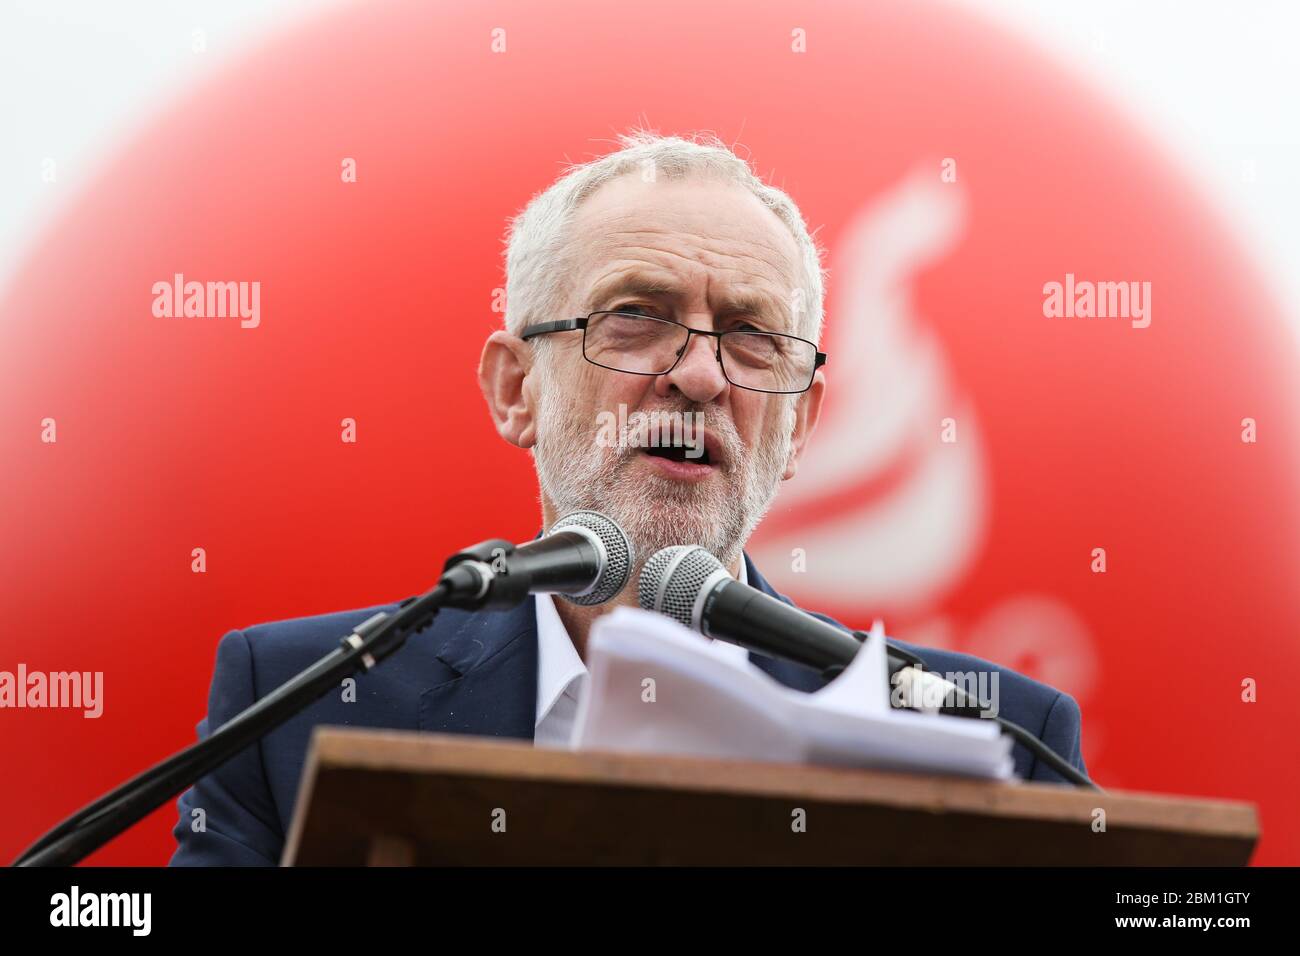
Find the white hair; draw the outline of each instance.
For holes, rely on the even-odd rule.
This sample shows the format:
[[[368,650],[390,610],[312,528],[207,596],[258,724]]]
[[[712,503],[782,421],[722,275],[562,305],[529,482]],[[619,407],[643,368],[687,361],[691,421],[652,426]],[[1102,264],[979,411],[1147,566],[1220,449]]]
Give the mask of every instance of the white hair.
[[[695,174],[709,175],[745,187],[784,222],[794,236],[801,255],[802,287],[791,294],[801,336],[819,342],[823,319],[825,270],[822,265],[823,255],[795,203],[785,192],[760,180],[749,165],[713,134],[699,133],[686,138],[636,130],[619,136],[620,149],[587,163],[570,165],[562,177],[530,200],[521,213],[511,220],[506,241],[506,329],[518,335],[528,324],[571,316],[557,314],[566,301],[571,272],[566,254],[566,231],[583,201],[602,185],[624,174],[653,170],[654,174],[674,181]]]

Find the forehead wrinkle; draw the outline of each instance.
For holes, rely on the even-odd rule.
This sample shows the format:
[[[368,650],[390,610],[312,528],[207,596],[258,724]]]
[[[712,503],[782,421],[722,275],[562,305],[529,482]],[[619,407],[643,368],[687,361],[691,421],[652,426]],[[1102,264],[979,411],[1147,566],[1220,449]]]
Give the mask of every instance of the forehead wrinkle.
[[[655,245],[647,245],[637,242],[617,248],[617,243],[610,242],[610,234],[595,242],[593,252],[602,251],[621,258],[629,253],[647,253],[649,259],[668,258],[679,260],[692,272],[701,267],[706,270],[742,273],[747,284],[769,283],[786,290],[793,288],[793,274],[797,271],[781,252],[769,246],[765,247],[776,255],[771,259],[747,250],[702,248],[685,253]],[[657,266],[634,259],[629,269],[639,266],[649,271]],[[625,235],[645,235],[644,231]],[[672,265],[656,267],[672,270]],[[706,273],[705,280],[714,278]]]
[[[739,221],[723,234],[698,232],[692,223],[661,222],[655,217],[666,210],[634,204],[598,207],[589,204],[580,209],[575,226],[585,239],[573,251],[593,264],[585,274],[598,270],[598,279],[586,284],[587,290],[574,289],[581,297],[585,312],[605,307],[611,294],[643,295],[679,301],[692,295],[686,287],[702,282],[706,300],[718,315],[754,312],[771,315],[788,330],[792,322],[787,307],[802,267],[794,237],[787,233],[785,224],[770,213],[761,224],[736,214],[726,218]],[[627,275],[642,269],[648,281],[634,285]],[[713,287],[724,286],[723,295],[714,297]],[[674,244],[685,246],[684,251],[665,247]],[[626,285],[610,275],[626,278]],[[670,219],[677,210],[667,208]],[[667,278],[660,282],[660,269]],[[774,236],[771,229],[783,230]]]
[[[642,262],[632,262],[614,272],[604,275],[594,283],[584,302],[584,309],[594,310],[611,299],[626,296],[640,296],[664,298],[679,303],[693,295],[675,279],[659,277]],[[786,322],[787,318],[782,298],[749,283],[743,283],[733,291],[725,287],[732,285],[723,280],[724,290],[715,295],[716,284],[713,276],[705,275],[706,292],[705,297],[714,313],[719,316],[743,313],[762,315],[767,314]]]
[[[771,268],[776,272],[784,274],[790,265],[792,251],[797,262],[797,249],[784,248],[753,231],[748,231],[740,236],[723,236],[664,228],[645,227],[641,228],[603,230],[594,244],[597,248],[604,246],[617,247],[620,239],[627,238],[629,247],[675,255],[695,261],[702,261],[698,255],[694,258],[646,243],[644,239],[649,236],[658,237],[666,236],[680,237],[696,244],[698,253],[719,258],[748,259]],[[746,248],[749,244],[756,246],[771,254],[766,257]],[[740,243],[741,248],[729,248],[728,243]]]

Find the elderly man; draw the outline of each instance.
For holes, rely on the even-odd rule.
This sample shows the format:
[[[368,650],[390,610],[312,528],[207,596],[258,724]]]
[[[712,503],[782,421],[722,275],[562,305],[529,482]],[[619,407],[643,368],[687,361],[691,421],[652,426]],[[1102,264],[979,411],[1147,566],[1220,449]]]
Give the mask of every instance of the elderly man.
[[[826,385],[818,348],[823,310],[823,276],[819,252],[791,198],[756,178],[747,164],[719,143],[639,133],[624,137],[619,151],[572,170],[533,200],[513,223],[507,247],[507,326],[488,337],[478,377],[498,434],[534,455],[545,527],[577,508],[602,511],[626,529],[641,560],[669,544],[696,543],[718,556],[735,577],[774,595],[742,550],[784,480],[792,477],[818,420]],[[447,611],[374,672],[358,679],[356,701],[323,698],[182,795],[173,864],[275,864],[281,855],[312,727],[324,723],[514,737],[563,746],[586,682],[585,651],[593,620],[618,603],[636,605],[634,586],[606,605],[583,607],[541,595],[510,611]],[[198,729],[203,736],[334,648],[339,638],[379,609],[371,608],[232,631],[220,641],[207,716]],[[972,657],[913,647],[931,669],[943,672],[997,671],[1002,715],[1028,729],[1081,770],[1079,708],[1067,694]],[[691,443],[653,447],[637,440],[597,441],[600,420],[610,416],[689,416]],[[750,660],[785,685],[808,692],[823,685],[819,672],[752,654]],[[1025,778],[1059,781],[1058,775],[1017,744],[1016,771]]]

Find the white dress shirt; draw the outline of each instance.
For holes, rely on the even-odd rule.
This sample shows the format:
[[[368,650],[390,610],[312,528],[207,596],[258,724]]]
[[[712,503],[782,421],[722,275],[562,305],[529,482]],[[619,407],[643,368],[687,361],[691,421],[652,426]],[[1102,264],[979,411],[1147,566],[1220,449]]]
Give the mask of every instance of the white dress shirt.
[[[535,746],[568,748],[578,705],[588,685],[588,670],[579,655],[558,613],[552,595],[541,593],[535,595],[538,649],[538,665],[535,728]],[[742,660],[748,660],[748,650],[737,645],[719,642],[720,647]],[[742,556],[739,580],[747,584],[747,570]]]

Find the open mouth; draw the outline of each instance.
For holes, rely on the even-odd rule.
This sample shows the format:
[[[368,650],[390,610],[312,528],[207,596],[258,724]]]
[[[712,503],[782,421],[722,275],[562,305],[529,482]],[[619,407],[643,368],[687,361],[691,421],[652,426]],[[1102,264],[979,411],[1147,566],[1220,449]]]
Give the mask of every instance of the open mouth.
[[[663,446],[644,448],[645,454],[671,461],[710,466],[711,462],[707,448],[697,446],[677,445]]]

